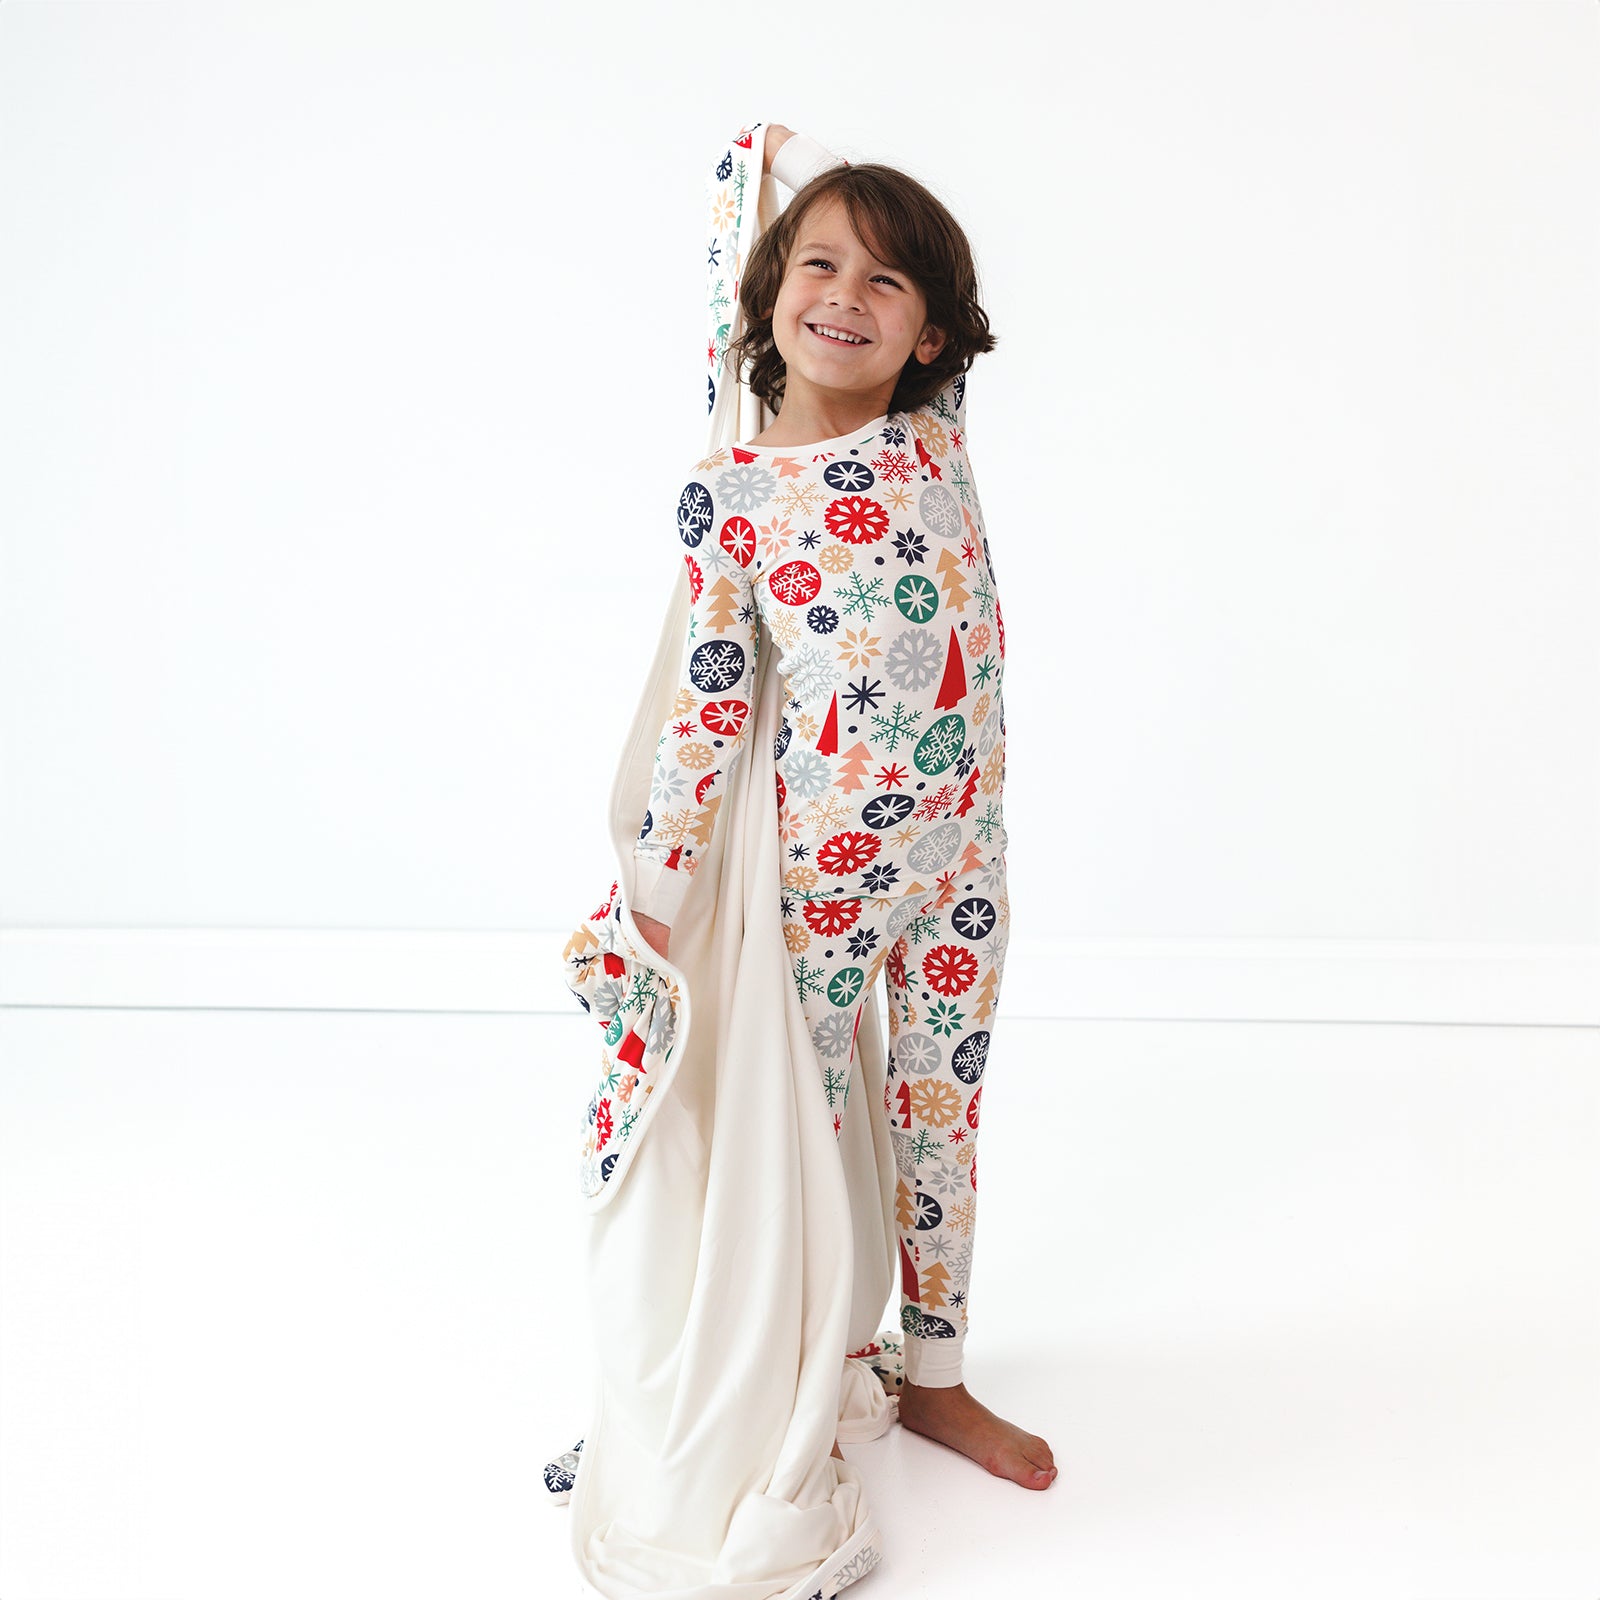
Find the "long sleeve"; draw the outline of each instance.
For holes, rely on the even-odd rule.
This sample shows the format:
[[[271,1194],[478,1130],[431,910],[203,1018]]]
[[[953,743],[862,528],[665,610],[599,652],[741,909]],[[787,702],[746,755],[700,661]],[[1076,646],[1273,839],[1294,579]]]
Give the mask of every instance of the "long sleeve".
[[[670,925],[682,907],[696,862],[712,840],[721,802],[746,742],[757,642],[757,606],[751,582],[763,564],[754,555],[755,532],[744,519],[719,513],[707,485],[695,478],[680,496],[678,523],[693,601],[673,712],[658,743],[648,811],[633,849],[636,860],[634,909]],[[767,123],[755,122],[731,138],[708,177],[709,214],[707,223],[708,407],[715,406],[727,344],[733,332],[743,261],[739,250],[756,204]],[[795,132],[778,149],[770,172],[776,181],[793,191],[842,160],[809,136]]]
[[[692,479],[680,499],[678,522],[691,591],[691,611],[672,713],[658,740],[648,813],[634,848],[636,863],[634,909],[669,924],[674,920],[689,887],[695,855],[711,843],[723,797],[746,744],[758,644],[757,604],[747,563],[754,561],[754,531],[740,516],[717,519],[711,495],[703,483]]]

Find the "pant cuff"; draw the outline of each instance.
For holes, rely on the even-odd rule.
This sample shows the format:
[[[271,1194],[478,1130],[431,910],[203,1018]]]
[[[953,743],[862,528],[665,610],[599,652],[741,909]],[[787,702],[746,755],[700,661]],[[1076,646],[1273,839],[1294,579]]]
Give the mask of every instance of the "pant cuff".
[[[906,1380],[921,1387],[951,1387],[963,1382],[963,1354],[964,1338],[927,1340],[907,1334],[903,1341],[903,1355]]]

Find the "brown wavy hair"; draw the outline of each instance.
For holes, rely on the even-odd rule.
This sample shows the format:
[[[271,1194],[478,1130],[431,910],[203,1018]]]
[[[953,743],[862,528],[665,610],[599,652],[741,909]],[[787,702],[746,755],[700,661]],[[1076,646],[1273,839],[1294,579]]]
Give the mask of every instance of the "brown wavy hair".
[[[969,239],[946,206],[921,183],[892,166],[870,162],[831,167],[809,181],[757,240],[744,267],[739,291],[747,327],[725,350],[726,370],[737,373],[748,362],[747,386],[773,411],[780,411],[786,384],[786,364],[773,339],[771,319],[790,256],[807,212],[819,202],[837,196],[846,209],[852,228],[878,259],[913,280],[927,298],[926,321],[947,334],[937,358],[925,365],[910,354],[901,372],[888,409],[910,412],[933,398],[957,375],[968,371],[978,355],[994,349],[998,341],[979,299],[978,277]]]

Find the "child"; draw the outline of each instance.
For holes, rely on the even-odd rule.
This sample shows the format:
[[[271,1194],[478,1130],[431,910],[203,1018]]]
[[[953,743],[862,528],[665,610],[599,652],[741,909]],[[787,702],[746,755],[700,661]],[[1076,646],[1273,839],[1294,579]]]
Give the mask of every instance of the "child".
[[[649,809],[637,838],[633,914],[643,938],[668,958],[671,926],[716,827],[722,795],[739,760],[770,758],[746,749],[759,621],[777,646],[787,700],[773,759],[784,855],[783,933],[839,1133],[860,1009],[886,971],[892,1043],[884,1105],[895,1140],[905,1369],[898,1419],[1028,1488],[1047,1488],[1056,1476],[1049,1444],[991,1412],[967,1392],[961,1377],[976,1200],[975,1142],[984,1069],[1008,934],[1004,822],[1003,619],[964,437],[965,372],[996,343],[978,299],[971,249],[958,223],[924,186],[888,165],[843,163],[808,138],[772,123],[763,130],[765,166],[795,197],[757,241],[737,288],[747,326],[720,356],[778,416],[759,436],[698,462],[678,500],[678,525],[693,601],[677,697],[657,749]],[[737,269],[712,257],[713,292]]]

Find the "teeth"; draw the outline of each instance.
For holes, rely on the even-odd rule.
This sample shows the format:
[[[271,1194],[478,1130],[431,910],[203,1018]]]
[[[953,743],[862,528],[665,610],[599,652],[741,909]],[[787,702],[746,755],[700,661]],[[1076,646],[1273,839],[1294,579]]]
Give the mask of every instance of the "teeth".
[[[835,332],[822,325],[811,325],[814,331],[824,337],[836,339],[843,343],[859,344],[867,342],[865,339]]]

